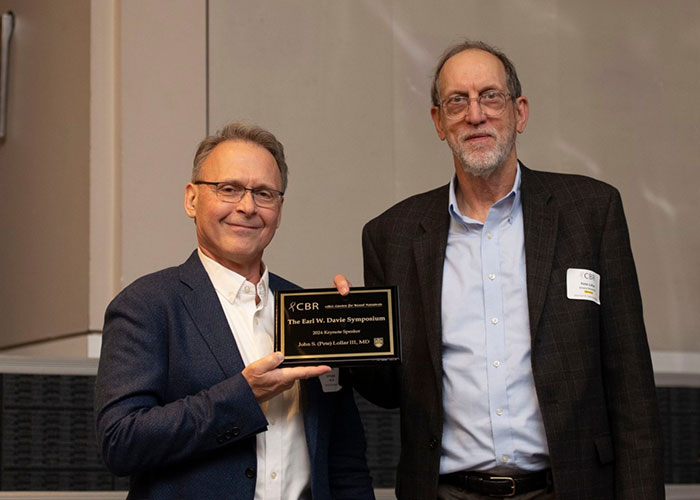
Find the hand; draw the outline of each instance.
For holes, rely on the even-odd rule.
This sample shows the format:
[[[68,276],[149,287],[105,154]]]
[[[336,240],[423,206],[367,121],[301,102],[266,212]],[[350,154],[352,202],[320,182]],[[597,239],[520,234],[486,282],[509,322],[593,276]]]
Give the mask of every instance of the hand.
[[[277,368],[284,358],[283,354],[279,352],[274,352],[250,364],[243,370],[242,374],[251,388],[256,399],[260,403],[268,400],[292,387],[295,381],[301,379],[306,379],[322,375],[331,371],[330,367],[325,365],[315,366],[291,367]]]
[[[349,294],[350,288],[352,286],[348,279],[342,274],[336,274],[333,280],[335,288],[336,287],[340,294],[344,296]]]

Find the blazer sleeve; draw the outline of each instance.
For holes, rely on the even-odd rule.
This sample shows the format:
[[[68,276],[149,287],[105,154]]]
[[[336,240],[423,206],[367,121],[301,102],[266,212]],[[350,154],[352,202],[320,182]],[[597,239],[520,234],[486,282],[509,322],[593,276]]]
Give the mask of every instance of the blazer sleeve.
[[[616,498],[664,499],[664,489],[661,434],[653,372],[642,312],[641,296],[630,244],[628,230],[619,193],[616,189],[611,198],[600,245],[601,293],[601,353],[603,369],[603,380],[609,412],[615,457],[615,476]]]
[[[155,293],[148,287],[132,285],[115,298],[106,311],[101,356],[96,383],[95,399],[97,439],[106,466],[117,475],[129,475],[192,459],[205,453],[225,447],[242,446],[254,454],[254,440],[248,439],[267,428],[267,422],[248,385],[241,373],[227,379],[206,350],[195,348],[187,342],[188,336],[197,335],[185,317],[184,308],[168,304],[161,293]]]

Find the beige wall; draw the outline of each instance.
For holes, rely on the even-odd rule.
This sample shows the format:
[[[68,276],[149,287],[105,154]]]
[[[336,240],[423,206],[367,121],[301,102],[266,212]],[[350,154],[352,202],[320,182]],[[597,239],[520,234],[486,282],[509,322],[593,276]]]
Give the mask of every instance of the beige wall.
[[[625,201],[640,274],[652,347],[657,350],[700,351],[698,296],[693,287],[700,269],[696,264],[700,235],[692,217],[698,209],[694,143],[700,107],[693,95],[700,41],[695,28],[700,17],[700,3],[678,1],[661,7],[651,0],[618,2],[531,1],[482,3],[477,1],[401,2],[394,0],[324,2],[316,0],[295,3],[271,0],[258,3],[209,0],[209,28],[205,0],[91,1],[90,64],[90,179],[89,236],[70,258],[89,248],[89,277],[58,279],[72,287],[54,293],[77,293],[79,322],[86,331],[100,329],[104,308],[116,291],[144,273],[181,262],[195,245],[193,227],[182,211],[182,189],[189,175],[191,156],[200,137],[232,118],[247,118],[274,130],[287,146],[292,173],[282,228],[265,258],[273,269],[306,286],[327,286],[333,273],[344,271],[361,284],[360,230],[365,221],[404,196],[447,182],[451,169],[449,153],[435,137],[428,115],[428,87],[433,61],[447,43],[465,34],[497,43],[515,60],[532,107],[531,121],[518,146],[521,157],[530,167],[583,173],[607,180],[620,187]],[[87,224],[84,211],[60,219],[45,234]],[[5,254],[31,248],[20,238],[5,246]],[[207,28],[210,48],[207,73]],[[85,203],[87,191],[75,202]],[[77,265],[83,270],[87,255]]]
[[[120,285],[125,286],[143,274],[183,262],[196,245],[193,225],[184,212],[184,186],[190,176],[193,155],[197,144],[206,134],[206,3],[202,0],[121,0],[120,146],[121,156],[121,240],[120,244],[121,264]]]
[[[448,182],[453,169],[446,145],[438,141],[429,117],[429,78],[436,58],[450,42],[466,36],[491,42],[504,50],[515,62],[531,107],[530,123],[518,143],[519,156],[530,168],[581,173],[607,181],[622,190],[645,303],[645,315],[653,349],[700,351],[700,306],[695,285],[700,279],[700,227],[694,217],[699,210],[696,136],[700,115],[700,101],[693,95],[700,72],[700,2],[534,0],[406,2],[402,0],[263,2],[209,0],[209,109],[211,130],[234,118],[245,118],[271,128],[287,146],[291,174],[282,227],[266,256],[272,269],[305,286],[327,286],[335,272],[347,272],[358,285],[361,281],[360,229],[365,222],[401,198]]]
[[[196,246],[193,226],[183,210],[184,186],[190,175],[192,158],[197,143],[206,133],[206,2],[202,0],[129,0],[113,1],[93,0],[92,81],[92,194],[91,309],[90,324],[92,331],[101,329],[104,309],[115,293],[142,275],[182,262]]]
[[[0,0],[0,10],[13,9],[17,25],[13,40],[10,138],[0,146],[0,164],[4,168],[2,226],[7,239],[3,249],[1,301],[4,320],[2,338],[4,345],[44,342],[2,351],[6,354],[44,357],[85,357],[100,344],[88,332],[101,330],[105,306],[121,288],[143,274],[181,262],[195,246],[194,231],[182,208],[184,185],[189,175],[194,148],[206,131],[206,1],[202,0],[75,0],[71,2]],[[50,196],[26,196],[33,183],[40,183]],[[48,140],[34,135],[43,131]]]
[[[87,331],[89,188],[89,96],[90,5],[88,0],[67,0],[61,3],[32,1],[0,0],[0,14],[10,9],[15,13],[16,21],[10,49],[7,135],[0,143],[0,204],[0,225],[3,240],[0,246],[0,315],[2,327],[0,346],[4,346]]]

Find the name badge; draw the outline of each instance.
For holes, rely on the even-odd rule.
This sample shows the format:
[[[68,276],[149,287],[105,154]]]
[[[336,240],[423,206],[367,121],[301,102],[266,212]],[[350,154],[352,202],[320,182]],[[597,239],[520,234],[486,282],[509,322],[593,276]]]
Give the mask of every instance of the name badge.
[[[600,275],[590,270],[585,269],[569,268],[567,271],[567,298],[575,300],[588,300],[600,305]]]
[[[333,368],[332,371],[319,377],[322,385],[323,392],[335,392],[340,391],[341,387],[339,383],[339,368]]]

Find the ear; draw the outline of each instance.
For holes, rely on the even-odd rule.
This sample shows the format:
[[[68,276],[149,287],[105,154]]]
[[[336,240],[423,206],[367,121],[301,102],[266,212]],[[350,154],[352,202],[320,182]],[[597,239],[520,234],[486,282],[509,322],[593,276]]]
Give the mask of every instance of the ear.
[[[516,124],[518,133],[522,133],[525,129],[529,116],[529,103],[526,97],[522,96],[516,99],[516,108],[515,106],[516,114]]]
[[[282,213],[283,204],[284,202],[284,198],[281,198],[280,201],[280,205],[278,209],[278,212],[276,224],[275,228],[278,229],[281,223]]]
[[[440,112],[440,108],[436,106],[432,106],[430,111],[431,113],[431,117],[434,123],[435,128],[438,136],[441,141],[445,141],[446,135],[441,118]]]
[[[185,210],[188,216],[189,217],[194,219],[196,216],[196,209],[198,198],[198,190],[196,186],[192,183],[188,183],[185,188],[184,205]]]

